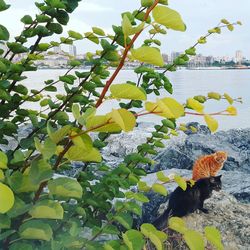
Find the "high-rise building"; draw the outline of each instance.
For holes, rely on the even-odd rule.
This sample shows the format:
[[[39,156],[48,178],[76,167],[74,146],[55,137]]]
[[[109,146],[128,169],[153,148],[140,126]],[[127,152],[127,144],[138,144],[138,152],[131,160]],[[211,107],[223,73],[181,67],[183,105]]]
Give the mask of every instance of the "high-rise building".
[[[172,52],[171,55],[171,60],[172,62],[182,53],[178,52]]]
[[[70,55],[75,57],[77,54],[77,50],[75,45],[70,45],[69,48],[69,53]]]
[[[241,64],[241,63],[243,60],[243,55],[242,51],[238,50],[237,49],[235,56],[235,62]]]

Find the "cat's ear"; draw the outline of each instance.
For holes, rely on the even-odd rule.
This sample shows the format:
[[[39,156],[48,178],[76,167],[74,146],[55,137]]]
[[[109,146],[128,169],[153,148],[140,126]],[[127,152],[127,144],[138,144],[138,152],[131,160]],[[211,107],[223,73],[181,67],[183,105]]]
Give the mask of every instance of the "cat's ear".
[[[221,179],[222,175],[220,175],[215,178],[220,179]]]

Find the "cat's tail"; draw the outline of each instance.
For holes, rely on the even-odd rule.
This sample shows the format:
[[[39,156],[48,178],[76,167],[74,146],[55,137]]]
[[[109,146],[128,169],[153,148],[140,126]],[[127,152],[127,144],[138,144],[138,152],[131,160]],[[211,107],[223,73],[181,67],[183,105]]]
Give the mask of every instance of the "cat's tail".
[[[165,228],[167,224],[168,219],[171,214],[171,208],[169,207],[163,212],[164,213],[157,217],[155,221],[154,220],[152,224],[159,230],[161,230]]]

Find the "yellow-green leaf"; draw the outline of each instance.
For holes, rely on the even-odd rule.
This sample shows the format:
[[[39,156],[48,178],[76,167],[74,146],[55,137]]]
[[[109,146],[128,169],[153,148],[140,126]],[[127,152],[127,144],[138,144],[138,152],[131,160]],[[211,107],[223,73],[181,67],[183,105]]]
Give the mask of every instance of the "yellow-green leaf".
[[[224,97],[225,97],[229,104],[233,104],[234,100],[226,93],[224,93]]]
[[[153,16],[156,22],[163,25],[168,28],[171,29],[179,31],[184,31],[186,30],[186,26],[183,21],[179,13],[176,11],[164,6],[156,6],[153,10]]]
[[[67,135],[71,128],[70,124],[63,127],[56,131],[51,127],[50,123],[48,123],[47,126],[47,131],[50,138],[53,142],[57,144],[59,142]]]
[[[139,192],[140,191],[146,192],[150,191],[151,187],[150,189],[150,185],[149,187],[146,182],[140,181],[139,181],[137,185],[138,185]]]
[[[157,106],[158,105],[165,115],[166,118],[178,118],[184,115],[184,109],[183,105],[182,105],[174,99],[169,97],[161,99],[160,98],[157,102]]]
[[[116,132],[121,131],[121,127],[117,124],[113,122],[110,114],[106,114],[108,115],[103,115],[93,116],[88,119],[86,123],[86,128],[89,130],[97,132]]]
[[[134,27],[132,26],[130,21],[128,17],[126,16],[128,15],[123,15],[122,25],[122,29],[125,37],[127,37],[136,33],[142,30],[144,26],[145,23],[143,22],[136,27]]]
[[[184,178],[180,177],[182,176],[175,175],[174,179],[175,181],[179,186],[180,187],[185,191],[187,187],[187,183]]]
[[[81,152],[82,151],[88,152],[92,150],[93,146],[92,140],[90,136],[86,134],[82,134],[77,136],[77,133],[76,132],[72,132],[71,134],[72,138],[72,140],[75,146],[82,148]]]
[[[205,235],[208,241],[213,245],[219,250],[223,250],[224,248],[221,240],[221,236],[219,230],[214,227],[215,226],[206,226],[204,230],[205,231]]]
[[[19,234],[21,238],[26,239],[42,240],[49,241],[52,239],[53,233],[51,228],[50,225],[43,222],[39,220],[31,220],[26,222],[25,222],[20,226],[19,230]]]
[[[208,97],[212,99],[219,100],[221,99],[221,95],[219,93],[215,92],[209,92],[208,95]]]
[[[49,200],[44,200],[39,202],[34,206],[33,206],[29,212],[29,213],[32,217],[33,218],[55,219],[63,219],[64,210],[63,209],[60,203],[55,201]]]
[[[0,181],[3,181],[5,177],[4,174],[3,170],[0,169]]]
[[[141,250],[143,247],[145,243],[144,238],[143,240],[143,236],[139,231],[132,229],[131,229],[122,234],[122,235],[124,242],[129,249],[130,250]]]
[[[93,148],[89,151],[85,151],[82,147],[76,146],[71,146],[67,153],[65,154],[65,158],[69,159],[67,160],[75,161],[92,162],[101,162],[102,158],[102,157],[99,151],[95,148]]]
[[[148,112],[152,112],[153,114],[153,112],[157,115],[165,117],[165,114],[164,114],[162,109],[157,105],[157,103],[150,102],[146,102],[145,104],[145,108]]]
[[[170,228],[176,231],[181,233],[185,233],[187,230],[186,224],[184,220],[178,217],[171,217],[168,222],[169,228]]]
[[[164,175],[163,171],[159,171],[161,172],[157,172],[156,175],[159,181],[163,182],[166,183],[164,182],[168,182],[171,180],[166,176]]]
[[[11,209],[14,204],[14,195],[11,189],[6,185],[2,183],[0,183],[0,213],[4,214],[5,213]]]
[[[233,116],[236,116],[237,114],[237,109],[233,106],[228,106],[230,107],[226,107],[228,108],[226,109],[229,114]]]
[[[164,61],[162,56],[159,50],[156,48],[145,46],[144,46],[137,49],[131,49],[131,53],[134,58],[135,59],[141,62],[151,64],[162,67],[164,65]]]
[[[136,124],[136,120],[134,115],[129,111],[125,109],[117,109],[119,110],[113,109],[111,113],[112,118],[125,132],[132,131]]]
[[[126,84],[115,84],[111,85],[110,90],[113,97],[116,98],[126,99],[133,100],[146,100],[147,98],[147,96],[145,92],[140,88],[134,85],[124,83]]]
[[[218,128],[218,124],[217,120],[215,120],[212,116],[208,115],[205,115],[204,117],[205,121],[211,132],[215,132]]]
[[[105,36],[105,32],[100,28],[96,27],[92,27],[92,31],[96,34],[101,36]]]
[[[164,185],[157,183],[153,184],[152,187],[153,191],[158,193],[164,196],[167,196],[167,191]]]
[[[8,158],[7,158],[6,154],[1,151],[0,152],[0,169],[7,169]]]
[[[187,101],[187,103],[188,107],[189,107],[196,111],[200,113],[202,113],[204,109],[204,106],[198,101],[192,98],[189,98]]]
[[[186,242],[190,249],[191,250],[201,250],[205,249],[204,242],[202,235],[198,232],[193,230],[189,230],[184,233],[184,238]]]
[[[80,184],[74,179],[66,177],[62,177],[48,181],[48,187],[50,194],[59,196],[63,197],[76,198],[81,198],[83,193],[83,190]]]

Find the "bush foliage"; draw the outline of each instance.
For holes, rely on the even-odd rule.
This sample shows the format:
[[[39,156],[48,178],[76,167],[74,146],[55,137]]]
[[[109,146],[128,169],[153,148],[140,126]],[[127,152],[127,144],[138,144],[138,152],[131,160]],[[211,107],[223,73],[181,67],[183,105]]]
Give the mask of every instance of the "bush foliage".
[[[155,37],[167,34],[168,29],[184,32],[186,27],[179,13],[169,8],[167,0],[142,0],[136,11],[121,13],[121,25],[113,25],[113,34],[108,34],[98,26],[83,34],[70,30],[67,37],[60,37],[56,41],[44,42],[44,38],[60,35],[67,26],[69,16],[77,7],[81,0],[45,0],[35,4],[38,11],[36,16],[25,15],[20,21],[25,25],[20,34],[12,40],[6,27],[0,24],[0,39],[7,47],[7,51],[1,50],[0,65],[0,145],[7,145],[8,150],[0,151],[0,241],[1,249],[106,249],[142,249],[150,240],[157,249],[163,249],[168,237],[166,233],[159,231],[150,224],[143,224],[139,229],[133,228],[133,216],[142,216],[141,204],[149,200],[143,193],[152,190],[163,195],[168,195],[164,184],[171,180],[161,172],[157,174],[159,182],[149,186],[139,179],[147,174],[143,166],[153,164],[152,158],[157,152],[157,148],[165,147],[162,141],[177,135],[186,126],[177,122],[178,118],[187,115],[202,115],[212,132],[219,127],[214,115],[236,115],[236,109],[231,105],[235,100],[226,94],[210,93],[206,96],[190,97],[184,105],[171,97],[173,90],[172,85],[166,75],[166,71],[175,71],[178,66],[185,65],[191,56],[195,55],[197,45],[205,43],[210,35],[221,32],[222,26],[232,30],[237,23],[231,23],[223,18],[219,25],[209,31],[170,64],[165,64],[160,50],[161,42]],[[86,59],[90,69],[82,68],[82,63],[69,55],[69,70],[57,79],[44,80],[44,87],[40,89],[25,87],[26,72],[38,70],[34,63],[44,58],[45,53],[51,53],[51,49],[62,44],[72,45],[76,41],[87,39],[99,45],[99,49],[95,53],[87,52]],[[137,147],[137,152],[129,154],[114,170],[102,160],[102,150],[107,144],[106,139],[111,134],[132,131],[136,125],[137,118],[143,115],[155,115],[162,116],[162,123],[155,126],[155,130],[150,138],[145,138],[145,143]],[[187,229],[181,219],[173,218],[169,227],[181,233],[191,249],[204,249],[203,237],[199,233]],[[138,61],[142,64],[133,70],[138,76],[138,82],[129,81],[113,85],[117,75],[127,61]],[[209,114],[204,112],[204,103],[211,99],[228,101],[229,107],[219,112]],[[103,102],[111,98],[117,100],[121,108],[110,110],[108,114],[97,115],[96,112]],[[215,228],[207,227],[204,234],[210,242],[220,249],[222,248],[219,234]],[[66,169],[70,169],[73,162],[82,162],[82,169],[74,179],[60,174]],[[32,129],[25,138],[18,136],[19,127],[24,124],[32,124]],[[152,93],[159,97],[161,90],[165,97],[151,102],[147,101],[147,96]],[[148,38],[139,46],[134,43],[142,33],[148,33]],[[186,183],[180,176],[173,179],[185,190]],[[4,0],[0,0],[0,11],[5,11],[10,7]],[[9,141],[16,141],[16,148],[8,148]],[[56,91],[59,84],[64,86],[63,94]],[[26,55],[19,61],[13,60],[20,54]],[[33,109],[32,103],[39,103],[40,109]],[[132,192],[131,187],[137,185],[139,192]],[[55,96],[51,99],[50,92],[57,92]],[[33,45],[29,47],[30,41],[34,41]],[[110,71],[111,66],[115,71]]]

